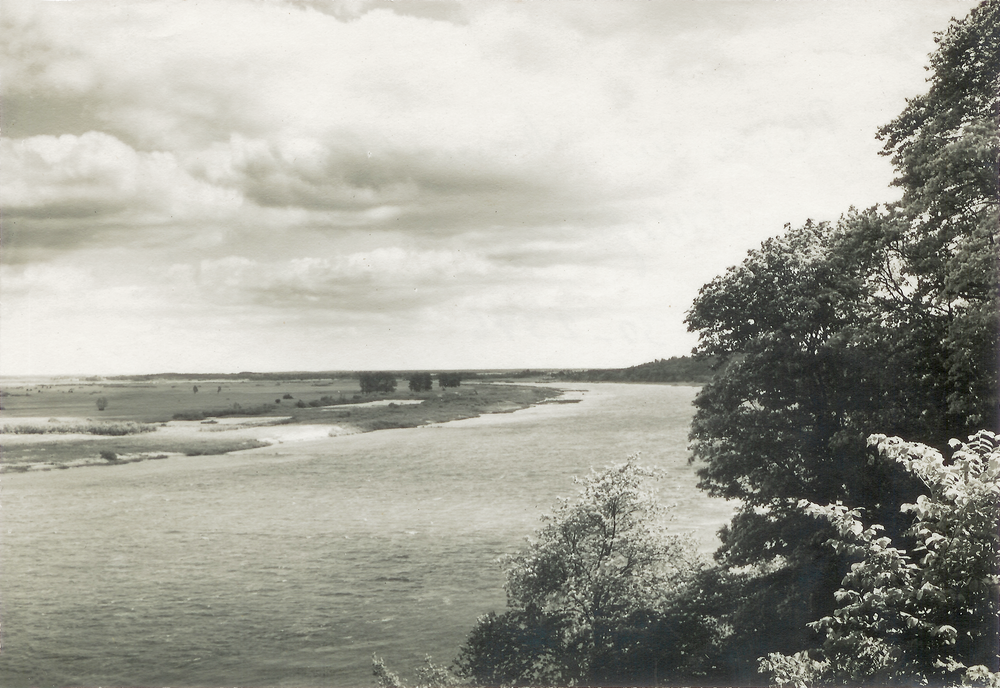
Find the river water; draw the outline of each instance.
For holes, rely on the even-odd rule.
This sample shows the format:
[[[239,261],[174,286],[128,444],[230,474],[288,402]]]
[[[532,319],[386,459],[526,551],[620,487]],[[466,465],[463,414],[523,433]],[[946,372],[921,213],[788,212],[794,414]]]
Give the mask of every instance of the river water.
[[[583,397],[579,404],[555,404],[423,428],[384,431],[286,444],[232,455],[185,457],[123,465],[4,475],[0,489],[0,686],[371,686],[370,659],[374,651],[404,677],[430,653],[438,663],[449,663],[479,615],[505,607],[498,555],[517,550],[558,496],[574,495],[573,477],[641,451],[643,462],[667,469],[660,491],[665,502],[677,503],[675,527],[697,533],[706,552],[714,546],[713,533],[731,516],[731,505],[706,497],[695,488],[695,468],[687,464],[686,438],[696,388],[653,385],[579,384],[567,397]]]

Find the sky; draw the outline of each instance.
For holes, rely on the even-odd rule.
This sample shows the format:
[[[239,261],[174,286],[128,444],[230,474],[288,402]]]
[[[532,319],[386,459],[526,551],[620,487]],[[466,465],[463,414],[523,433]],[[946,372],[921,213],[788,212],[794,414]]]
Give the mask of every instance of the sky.
[[[951,17],[964,17],[975,3],[958,0],[615,0],[610,2],[401,0],[191,0],[32,2],[5,0],[0,7],[0,375],[48,375],[315,370],[621,367],[689,353],[696,342],[683,320],[700,287],[789,223],[836,219],[847,211],[899,198],[875,133],[926,87],[927,55]]]

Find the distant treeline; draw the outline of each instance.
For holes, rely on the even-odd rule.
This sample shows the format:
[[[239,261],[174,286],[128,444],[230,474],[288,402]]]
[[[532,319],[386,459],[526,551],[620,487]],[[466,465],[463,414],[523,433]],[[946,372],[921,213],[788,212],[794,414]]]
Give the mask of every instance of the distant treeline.
[[[357,378],[368,373],[360,373],[353,371],[318,371],[251,372],[246,371],[237,373],[163,373],[113,376],[96,376],[84,379],[88,381],[97,382],[108,380],[117,381],[148,382],[170,380],[186,380],[190,381],[217,380],[279,381],[328,380]],[[439,376],[459,375],[463,379],[473,379],[479,376],[476,372],[449,373],[442,371]],[[407,379],[414,371],[396,371],[390,374]]]
[[[300,380],[327,380],[354,377],[356,373],[349,371],[323,371],[317,372],[298,371],[270,372],[208,373],[164,373],[87,378],[91,381],[110,380],[143,381],[174,380],[256,380],[277,381]]]
[[[611,369],[594,369],[582,371],[564,370],[554,374],[557,379],[580,382],[678,382],[707,383],[713,378],[716,372],[713,367],[716,361],[714,358],[697,358],[685,356],[656,360],[627,368]]]

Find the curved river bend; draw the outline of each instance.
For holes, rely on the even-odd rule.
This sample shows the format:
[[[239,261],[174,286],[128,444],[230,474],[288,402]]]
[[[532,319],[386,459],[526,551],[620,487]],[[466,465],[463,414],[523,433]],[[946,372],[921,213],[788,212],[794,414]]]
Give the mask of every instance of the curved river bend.
[[[420,428],[383,431],[288,444],[226,456],[176,458],[132,464],[2,476],[0,535],[0,686],[371,686],[370,657],[375,651],[404,676],[428,654],[447,665],[479,615],[504,608],[503,580],[495,558],[520,546],[558,496],[573,495],[572,477],[641,451],[644,463],[665,467],[669,477],[660,484],[664,501],[677,503],[676,528],[696,531],[709,551],[714,533],[731,515],[731,505],[706,497],[695,488],[695,468],[687,464],[686,439],[696,388],[653,385],[577,384],[567,396],[583,396],[580,404],[547,404],[518,412]]]

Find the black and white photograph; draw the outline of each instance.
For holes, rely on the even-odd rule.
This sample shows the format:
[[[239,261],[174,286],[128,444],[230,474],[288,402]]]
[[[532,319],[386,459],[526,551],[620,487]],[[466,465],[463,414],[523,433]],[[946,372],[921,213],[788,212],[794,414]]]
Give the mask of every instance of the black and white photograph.
[[[4,0],[0,6],[0,685],[9,688],[436,688],[604,686],[767,687],[1000,687],[1000,0]]]

